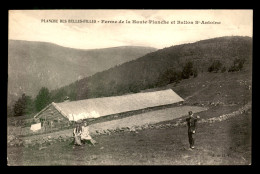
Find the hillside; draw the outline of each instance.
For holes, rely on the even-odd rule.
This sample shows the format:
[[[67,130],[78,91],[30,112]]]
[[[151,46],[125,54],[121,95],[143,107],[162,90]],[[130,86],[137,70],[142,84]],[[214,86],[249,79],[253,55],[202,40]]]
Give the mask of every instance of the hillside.
[[[222,72],[214,73],[207,72],[208,65],[202,68],[197,67],[199,72],[196,78],[183,79],[178,83],[169,83],[168,85],[144,89],[140,92],[154,91],[166,89],[172,89],[186,101],[181,106],[151,110],[144,113],[137,113],[124,118],[118,118],[97,123],[93,122],[89,124],[98,130],[94,130],[91,135],[98,143],[96,146],[88,146],[87,144],[80,147],[73,147],[72,129],[64,130],[40,136],[33,136],[25,137],[30,140],[35,138],[39,140],[37,143],[29,141],[27,145],[8,146],[8,163],[11,165],[248,165],[252,164],[252,115],[251,111],[252,91],[252,73],[251,40],[247,38],[234,37],[230,38],[219,38],[211,40],[201,41],[203,46],[205,44],[211,45],[212,41],[225,42],[230,39],[233,40],[233,45],[245,45],[239,48],[228,46],[231,50],[222,49],[224,56],[230,52],[235,52],[233,56],[223,58],[216,53],[209,55],[202,54],[206,61],[210,56],[217,56],[226,68],[232,65],[232,61],[236,58],[246,58],[245,65],[242,70],[234,72]],[[106,82],[107,75],[112,71],[120,72],[121,65],[112,69],[93,75],[87,83],[85,78],[51,93],[60,95],[71,94],[82,94],[77,92],[85,86],[89,87],[90,82],[94,84],[94,79],[103,78],[99,83]],[[185,119],[189,110],[192,110],[196,116],[200,116],[195,137],[195,149],[190,151],[187,135],[187,129]],[[116,84],[123,84],[124,79],[135,82],[136,77],[130,78],[127,73],[122,71],[124,78],[118,80]],[[128,65],[139,60],[139,59],[122,65],[127,69]],[[99,95],[103,95],[101,91],[107,87],[101,85]],[[248,50],[247,54],[235,53],[239,51]],[[203,111],[196,112],[195,108],[203,108]],[[91,95],[91,90],[87,89],[87,97]],[[117,95],[108,91],[106,95]],[[187,44],[182,47],[193,45]],[[156,62],[159,68],[160,63]],[[225,63],[230,61],[230,65]],[[129,130],[125,127],[129,125]],[[72,93],[65,93],[68,91]],[[116,91],[119,93],[123,91]]]
[[[51,43],[15,40],[9,40],[8,47],[8,100],[9,102],[20,97],[22,93],[35,97],[41,87],[45,86],[51,90],[67,85],[78,79],[95,74],[95,73],[106,70],[114,66],[130,61],[156,50],[155,48],[133,46],[117,47],[101,49],[91,49],[87,50],[68,48],[57,45]]]
[[[194,43],[173,46],[155,51],[139,58],[102,72],[97,73],[90,77],[84,78],[58,90],[53,91],[53,100],[57,102],[62,101],[62,98],[67,95],[70,96],[71,100],[77,100],[81,99],[105,96],[118,95],[134,92],[138,92],[142,90],[153,88],[158,86],[158,81],[161,75],[168,70],[181,71],[185,65],[189,61],[193,63],[193,68],[197,70],[199,74],[208,71],[208,69],[215,60],[221,62],[222,66],[226,68],[226,72],[234,64],[235,59],[245,60],[243,71],[252,72],[252,38],[248,37],[231,36],[229,37],[223,37],[199,41]]]
[[[99,143],[93,147],[86,145],[79,147],[73,147],[72,129],[65,130],[39,136],[32,136],[25,138],[28,140],[36,140],[37,143],[29,141],[28,145],[14,147],[8,146],[8,161],[10,165],[48,165],[52,164],[63,165],[98,165],[102,164],[107,165],[192,165],[247,165],[252,163],[251,154],[251,121],[252,117],[251,110],[251,91],[247,86],[252,84],[251,74],[244,71],[232,73],[200,73],[197,78],[185,79],[176,85],[172,84],[159,88],[150,90],[158,90],[166,88],[172,88],[179,94],[186,99],[184,106],[165,108],[137,114],[124,118],[109,120],[99,123],[91,123],[90,127],[91,135]],[[197,133],[195,139],[195,149],[190,151],[187,136],[187,129],[185,121],[187,112],[192,109],[195,114],[200,116]],[[204,108],[202,112],[196,112],[197,106],[190,105],[198,105]],[[68,158],[68,154],[75,155],[76,159]],[[34,160],[41,156],[41,160]],[[126,130],[126,124],[130,128]]]

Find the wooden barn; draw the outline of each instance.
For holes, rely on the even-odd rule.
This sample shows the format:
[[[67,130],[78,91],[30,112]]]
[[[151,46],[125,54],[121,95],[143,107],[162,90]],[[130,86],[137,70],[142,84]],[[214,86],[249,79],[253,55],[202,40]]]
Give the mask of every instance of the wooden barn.
[[[42,124],[42,129],[56,129],[68,126],[75,121],[87,119],[94,119],[106,116],[130,112],[131,111],[136,111],[144,109],[167,105],[168,105],[185,101],[173,91],[170,89],[166,90],[133,94],[125,95],[121,96],[117,96],[98,98],[74,101],[70,101],[59,103],[54,103],[54,102],[50,104],[34,116],[34,118],[40,120]]]

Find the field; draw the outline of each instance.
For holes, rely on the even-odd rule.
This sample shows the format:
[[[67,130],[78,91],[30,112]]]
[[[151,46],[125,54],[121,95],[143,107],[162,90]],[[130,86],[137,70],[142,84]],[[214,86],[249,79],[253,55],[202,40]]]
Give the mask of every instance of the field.
[[[182,81],[178,84],[170,84],[162,89],[167,88],[171,88],[178,94],[186,100],[183,106],[177,108],[184,108],[181,114],[176,112],[173,108],[168,108],[136,115],[124,118],[101,123],[93,124],[91,127],[106,130],[117,126],[120,128],[127,126],[131,129],[131,126],[140,126],[146,124],[153,125],[154,128],[149,127],[144,129],[121,131],[115,131],[108,134],[96,134],[92,131],[93,137],[98,143],[95,147],[86,145],[79,147],[73,147],[71,137],[65,141],[59,141],[26,147],[22,146],[14,147],[8,147],[7,151],[8,157],[8,165],[247,165],[251,164],[251,139],[252,141],[251,122],[252,116],[250,108],[244,111],[239,109],[247,104],[251,107],[251,74],[246,72],[239,72],[235,73],[219,73],[213,74],[205,73],[195,78],[189,79]],[[198,126],[194,150],[189,150],[187,130],[185,123],[178,126],[164,126],[160,127],[160,125],[174,125],[178,120],[186,117],[187,111],[192,108],[204,108],[194,115],[201,116],[201,121]],[[237,113],[236,115],[225,120],[210,122],[212,121],[202,122],[202,120],[208,120],[232,113]],[[160,89],[150,89],[151,91]],[[178,116],[174,116],[175,111]]]
[[[204,108],[195,106],[181,106],[179,107],[175,107],[152,111],[123,118],[114,119],[114,120],[105,121],[89,125],[89,130],[91,135],[110,134],[114,132],[121,131],[134,131],[139,129],[143,129],[158,123],[167,121],[172,120],[180,120],[179,117],[185,117],[191,109],[194,113],[199,113],[206,110],[208,108]],[[23,140],[25,146],[31,146],[34,144],[42,144],[46,143],[60,139],[65,140],[72,138],[73,128],[57,131],[49,133],[19,137]],[[20,133],[13,128],[9,134],[14,134],[15,132]],[[12,145],[12,142],[8,143]]]
[[[121,132],[115,133],[109,136],[105,135],[94,136],[95,140],[99,143],[95,146],[85,145],[81,147],[75,147],[68,141],[55,143],[40,150],[39,146],[27,148],[23,147],[12,147],[8,148],[8,153],[9,165],[247,165],[251,163],[251,110],[247,112],[236,116],[225,121],[208,124],[202,123],[199,126],[196,137],[196,148],[193,150],[189,150],[187,135],[187,128],[184,126],[173,128],[151,129],[147,129],[136,132]]]

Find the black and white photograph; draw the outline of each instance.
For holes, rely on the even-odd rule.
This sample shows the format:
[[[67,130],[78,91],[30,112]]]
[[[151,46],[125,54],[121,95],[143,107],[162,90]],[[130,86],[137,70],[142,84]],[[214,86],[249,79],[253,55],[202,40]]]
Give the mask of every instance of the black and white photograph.
[[[253,41],[253,9],[247,9],[181,9],[155,9],[142,9],[48,10],[8,10],[8,73],[7,96],[7,166],[134,166],[219,165],[252,165],[252,83]]]

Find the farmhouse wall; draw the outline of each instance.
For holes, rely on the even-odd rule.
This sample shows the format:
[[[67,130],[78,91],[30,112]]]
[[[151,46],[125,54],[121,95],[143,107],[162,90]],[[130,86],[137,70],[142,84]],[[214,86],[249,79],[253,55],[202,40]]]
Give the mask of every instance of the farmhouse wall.
[[[53,105],[50,105],[48,108],[37,116],[41,122],[42,124],[42,129],[45,129],[47,132],[49,129],[62,128],[70,125],[69,120],[62,115]]]

